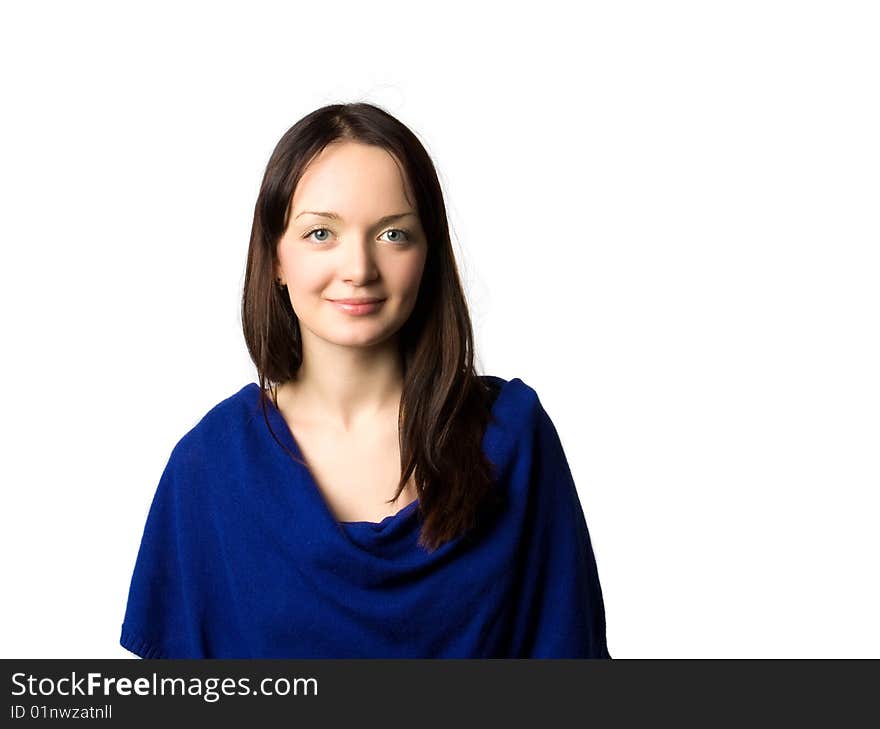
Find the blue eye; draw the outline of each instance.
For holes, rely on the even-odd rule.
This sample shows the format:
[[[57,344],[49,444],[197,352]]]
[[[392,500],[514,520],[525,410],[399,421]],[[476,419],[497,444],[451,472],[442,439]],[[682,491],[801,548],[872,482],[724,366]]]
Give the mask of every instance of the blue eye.
[[[315,228],[304,235],[304,239],[309,239],[312,235],[314,233],[322,231],[329,232],[327,228]],[[323,242],[327,239],[321,239],[317,242]]]
[[[404,240],[391,240],[390,242],[394,243],[398,243],[407,242],[411,239],[411,235],[408,231],[401,229],[390,229],[385,233],[393,233],[402,234]]]

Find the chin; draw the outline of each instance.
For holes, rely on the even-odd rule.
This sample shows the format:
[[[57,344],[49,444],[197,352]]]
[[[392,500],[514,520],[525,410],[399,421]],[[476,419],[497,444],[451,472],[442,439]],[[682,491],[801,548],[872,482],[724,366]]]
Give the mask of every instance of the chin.
[[[379,345],[394,337],[400,328],[382,327],[365,327],[363,333],[357,333],[351,332],[347,334],[337,330],[328,332],[324,338],[328,341],[340,346],[361,347],[371,347]]]

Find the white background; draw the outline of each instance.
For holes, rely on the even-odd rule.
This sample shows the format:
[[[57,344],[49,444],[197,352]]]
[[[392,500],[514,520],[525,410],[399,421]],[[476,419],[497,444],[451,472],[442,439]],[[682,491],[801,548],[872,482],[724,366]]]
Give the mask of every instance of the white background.
[[[481,372],[522,379],[537,390],[563,441],[589,524],[605,599],[609,651],[615,657],[880,657],[877,518],[880,480],[880,53],[877,5],[869,2],[615,2],[600,3],[312,3],[9,2],[0,10],[0,215],[3,335],[1,656],[5,657],[131,657],[118,643],[129,583],[150,500],[174,443],[212,406],[256,378],[239,326],[240,299],[253,207],[268,156],[281,135],[303,115],[330,102],[369,100],[393,113],[417,133],[438,166],[474,322]]]

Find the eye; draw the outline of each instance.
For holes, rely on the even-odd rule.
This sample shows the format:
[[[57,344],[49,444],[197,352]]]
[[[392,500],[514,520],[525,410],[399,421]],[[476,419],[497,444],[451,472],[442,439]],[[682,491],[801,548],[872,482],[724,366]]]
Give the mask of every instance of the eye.
[[[303,236],[304,239],[308,239],[315,233],[322,231],[329,232],[327,228],[314,228]],[[314,239],[318,242],[323,242],[327,239],[321,238],[323,239]]]
[[[409,231],[401,229],[390,229],[384,233],[386,234],[389,233],[402,234],[403,238],[402,239],[398,238],[389,242],[396,243],[400,243],[409,242],[411,239],[411,235]]]

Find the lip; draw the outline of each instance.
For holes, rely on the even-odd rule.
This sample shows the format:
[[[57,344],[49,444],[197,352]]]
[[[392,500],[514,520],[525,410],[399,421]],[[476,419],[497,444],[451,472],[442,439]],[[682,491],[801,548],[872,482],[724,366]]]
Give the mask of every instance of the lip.
[[[384,299],[366,298],[360,299],[347,299],[329,300],[338,310],[351,315],[365,315],[373,313],[379,310],[384,303]]]

